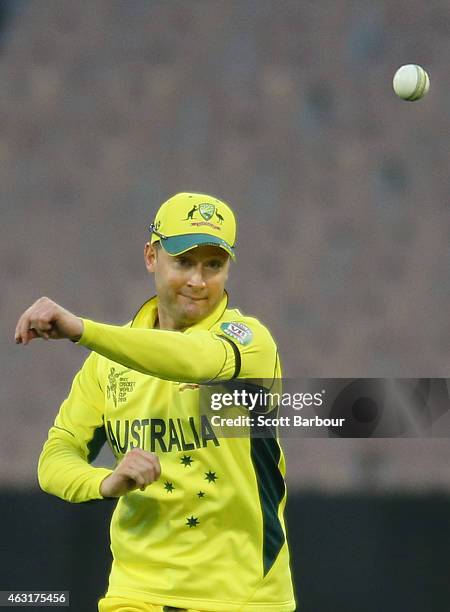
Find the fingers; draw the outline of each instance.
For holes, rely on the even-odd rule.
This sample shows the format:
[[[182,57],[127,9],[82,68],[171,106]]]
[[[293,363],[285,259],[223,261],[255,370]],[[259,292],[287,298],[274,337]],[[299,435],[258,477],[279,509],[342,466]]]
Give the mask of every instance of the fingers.
[[[17,323],[15,331],[15,340],[17,344],[27,344],[33,339],[40,337],[49,339],[52,328],[52,317],[54,317],[54,306],[57,305],[46,297],[42,297],[33,304],[22,314]]]
[[[15,333],[15,343],[27,345],[33,339],[39,337],[47,340],[67,338],[79,340],[83,332],[83,323],[81,319],[46,297],[42,297],[33,304],[21,315],[16,326]]]
[[[153,453],[136,448],[128,452],[112,473],[103,480],[99,488],[100,494],[104,497],[119,497],[137,489],[144,490],[150,484],[159,478],[161,473],[161,468],[159,458]]]
[[[29,329],[23,335],[18,337],[16,334],[15,339],[15,340],[17,344],[19,344],[23,343],[24,345],[28,344],[31,340],[39,337],[39,336],[35,330],[31,329]]]
[[[117,468],[117,473],[131,481],[129,484],[129,491],[138,488],[143,491],[150,484],[159,478],[161,473],[161,468],[159,459],[155,454],[137,448],[128,452]]]

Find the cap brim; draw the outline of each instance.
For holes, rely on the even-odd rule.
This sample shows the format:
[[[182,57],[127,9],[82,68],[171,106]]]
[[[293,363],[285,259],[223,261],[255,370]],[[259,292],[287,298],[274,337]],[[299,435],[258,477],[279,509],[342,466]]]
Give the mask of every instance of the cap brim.
[[[201,245],[206,245],[217,246],[225,250],[234,261],[235,257],[234,249],[225,241],[219,237],[214,236],[207,234],[183,234],[185,235],[173,236],[168,237],[160,241],[165,251],[171,255],[179,255],[191,249]]]

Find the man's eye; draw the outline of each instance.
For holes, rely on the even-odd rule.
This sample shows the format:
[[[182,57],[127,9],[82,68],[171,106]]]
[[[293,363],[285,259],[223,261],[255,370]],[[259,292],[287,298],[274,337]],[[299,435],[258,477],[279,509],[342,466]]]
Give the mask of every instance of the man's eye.
[[[178,265],[179,265],[182,267],[186,267],[190,265],[190,262],[188,258],[182,257],[178,257],[177,260]]]
[[[216,270],[222,268],[223,266],[223,262],[220,260],[214,260],[210,262],[209,263],[209,267]]]

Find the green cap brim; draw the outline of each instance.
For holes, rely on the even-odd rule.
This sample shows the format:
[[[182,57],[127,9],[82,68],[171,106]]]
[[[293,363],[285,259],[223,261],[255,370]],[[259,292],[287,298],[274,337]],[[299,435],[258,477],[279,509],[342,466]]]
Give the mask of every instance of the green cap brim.
[[[166,252],[172,255],[179,255],[191,249],[201,245],[208,245],[217,246],[225,250],[234,261],[235,258],[234,249],[225,241],[219,237],[207,234],[198,234],[194,233],[168,237],[165,239],[161,239],[160,242]]]

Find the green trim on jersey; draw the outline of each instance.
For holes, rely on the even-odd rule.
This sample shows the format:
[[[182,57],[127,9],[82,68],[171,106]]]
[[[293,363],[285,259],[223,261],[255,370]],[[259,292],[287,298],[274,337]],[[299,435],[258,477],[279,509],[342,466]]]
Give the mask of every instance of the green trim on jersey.
[[[98,455],[101,449],[104,445],[107,439],[104,424],[95,429],[93,433],[92,438],[87,444],[88,454],[87,459],[88,463],[92,463]]]
[[[285,494],[285,484],[279,470],[281,451],[277,440],[273,438],[265,438],[251,437],[251,456],[256,475],[263,520],[263,558],[264,576],[270,571],[285,541],[285,535],[279,517],[280,504]]]

